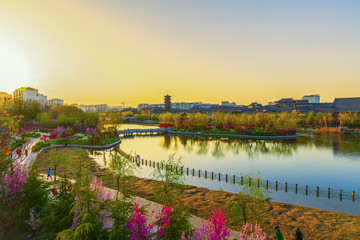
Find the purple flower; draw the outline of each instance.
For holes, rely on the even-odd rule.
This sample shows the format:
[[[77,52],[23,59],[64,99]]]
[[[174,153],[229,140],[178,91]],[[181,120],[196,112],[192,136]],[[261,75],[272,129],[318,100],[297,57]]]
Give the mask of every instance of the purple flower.
[[[30,220],[28,221],[23,221],[26,223],[34,230],[38,229],[40,226],[39,214],[35,215],[34,213],[34,209],[32,207],[29,212]]]
[[[58,126],[57,128],[53,129],[52,134],[56,135],[56,137],[60,138],[62,136],[66,129],[62,126]]]

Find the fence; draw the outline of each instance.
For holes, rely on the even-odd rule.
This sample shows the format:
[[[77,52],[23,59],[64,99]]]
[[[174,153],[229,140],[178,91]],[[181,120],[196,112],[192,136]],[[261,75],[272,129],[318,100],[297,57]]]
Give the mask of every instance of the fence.
[[[258,188],[261,187],[278,191],[292,192],[296,194],[303,194],[309,196],[323,197],[332,198],[337,198],[341,201],[343,200],[360,201],[360,198],[356,198],[355,191],[350,192],[339,189],[323,188],[306,185],[283,183],[276,181],[263,180],[255,181],[250,178],[247,179],[243,176],[230,175],[221,173],[211,172],[200,170],[198,170],[187,168],[176,169],[171,169],[171,171],[180,171],[187,176],[197,177],[211,180],[244,185],[245,183],[250,185],[255,184]],[[130,156],[130,160],[137,163],[138,166],[159,167],[164,168],[163,164],[155,161],[141,159]],[[128,154],[119,149],[118,151],[121,155],[125,156],[129,156]]]

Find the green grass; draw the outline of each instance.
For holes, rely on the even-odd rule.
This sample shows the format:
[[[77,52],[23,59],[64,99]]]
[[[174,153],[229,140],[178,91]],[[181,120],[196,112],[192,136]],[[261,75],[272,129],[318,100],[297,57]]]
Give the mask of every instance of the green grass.
[[[41,134],[36,132],[28,132],[22,135],[22,137],[23,137],[26,138],[24,137],[31,138],[32,137],[37,138],[41,137]]]
[[[51,145],[49,141],[42,141],[38,142],[33,148],[33,151],[36,152],[40,151],[42,149]]]
[[[67,139],[67,144],[82,145],[91,145],[91,139],[89,139],[86,137],[80,137],[78,138],[71,138]],[[111,144],[115,142],[119,141],[120,138],[118,137],[114,138],[111,138],[107,136],[104,140],[96,141],[94,141],[93,145],[98,146],[102,146]],[[65,139],[53,139],[48,141],[52,144],[59,144],[61,145],[65,143]]]

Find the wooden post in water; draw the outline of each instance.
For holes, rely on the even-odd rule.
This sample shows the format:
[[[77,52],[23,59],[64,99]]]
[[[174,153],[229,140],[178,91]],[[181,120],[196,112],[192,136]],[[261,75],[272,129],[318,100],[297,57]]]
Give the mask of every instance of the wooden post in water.
[[[198,170],[198,176],[200,179],[201,174],[201,170]]]
[[[142,165],[144,165],[144,159],[142,159]]]
[[[243,176],[241,176],[241,185],[243,185]]]
[[[308,195],[308,185],[306,185],[306,195]]]
[[[221,173],[219,173],[219,183],[221,180]]]
[[[319,197],[319,186],[317,186],[317,197]]]
[[[205,171],[205,179],[207,179],[207,171]]]
[[[161,168],[163,169],[163,161],[161,164]]]
[[[237,183],[236,182],[236,177],[237,176],[233,175],[233,184]]]
[[[276,191],[278,191],[278,181],[276,181]]]
[[[342,189],[340,189],[340,202],[342,199]]]
[[[295,192],[297,195],[298,191],[298,184],[296,184],[295,188]]]
[[[328,199],[330,199],[330,188],[328,188]]]
[[[194,169],[192,169],[192,174],[194,177]]]
[[[251,177],[249,177],[249,187],[251,187]]]
[[[228,174],[226,174],[226,182],[228,182]]]
[[[187,175],[189,175],[189,168],[187,168]]]
[[[266,189],[268,189],[268,179],[266,182]]]
[[[214,173],[212,171],[212,180],[214,180]]]
[[[285,192],[287,192],[287,182],[285,182]]]
[[[260,186],[260,179],[258,179],[257,182],[257,188],[261,187]]]
[[[355,191],[352,191],[352,200],[354,203],[355,199]]]
[[[147,167],[147,164],[148,160],[145,160],[145,164]]]

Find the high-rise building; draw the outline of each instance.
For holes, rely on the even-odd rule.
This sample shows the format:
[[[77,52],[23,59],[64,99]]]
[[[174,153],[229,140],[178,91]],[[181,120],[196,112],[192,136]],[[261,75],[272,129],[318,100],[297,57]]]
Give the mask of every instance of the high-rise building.
[[[165,112],[171,112],[171,97],[170,95],[166,95],[165,97],[164,95],[164,106]]]
[[[320,95],[318,94],[314,94],[312,95],[304,95],[302,98],[302,100],[308,100],[309,103],[320,103]]]

